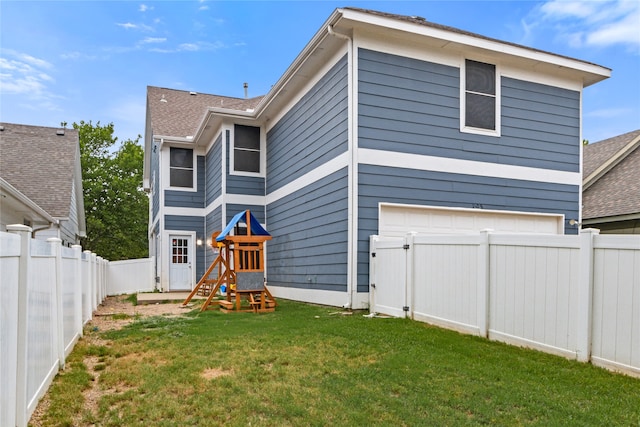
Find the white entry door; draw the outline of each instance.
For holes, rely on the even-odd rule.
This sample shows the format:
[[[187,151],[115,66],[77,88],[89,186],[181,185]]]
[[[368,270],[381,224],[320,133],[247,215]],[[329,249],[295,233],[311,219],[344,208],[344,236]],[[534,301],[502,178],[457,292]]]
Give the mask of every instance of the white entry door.
[[[191,248],[192,240],[190,235],[169,235],[170,246],[169,263],[169,275],[170,279],[169,286],[169,291],[183,291],[192,289],[192,246]]]

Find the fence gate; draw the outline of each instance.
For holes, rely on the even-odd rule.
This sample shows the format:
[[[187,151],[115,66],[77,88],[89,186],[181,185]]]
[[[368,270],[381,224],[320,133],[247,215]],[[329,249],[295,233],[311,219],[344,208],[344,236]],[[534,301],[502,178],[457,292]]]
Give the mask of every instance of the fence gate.
[[[370,312],[389,315],[396,317],[406,317],[408,313],[407,266],[406,238],[392,237],[370,236]]]

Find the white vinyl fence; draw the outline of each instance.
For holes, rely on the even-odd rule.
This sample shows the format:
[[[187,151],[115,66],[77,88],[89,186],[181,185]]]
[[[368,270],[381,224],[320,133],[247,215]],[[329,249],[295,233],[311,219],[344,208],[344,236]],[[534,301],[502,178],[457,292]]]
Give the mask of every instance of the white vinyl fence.
[[[26,426],[40,399],[45,393],[59,369],[64,369],[65,361],[83,332],[83,327],[92,317],[94,311],[107,295],[123,293],[123,289],[131,289],[131,280],[139,280],[138,287],[142,290],[153,282],[152,258],[128,263],[128,280],[123,279],[117,262],[115,279],[123,281],[114,283],[109,280],[111,263],[88,251],[82,252],[80,245],[71,248],[61,247],[61,239],[53,238],[44,241],[31,239],[31,228],[21,225],[8,226],[9,233],[0,232],[0,426]],[[137,270],[131,265],[138,265]]]
[[[597,230],[582,230],[579,236],[553,235],[494,234],[488,231],[467,235],[429,235],[409,234],[404,238],[371,237],[370,292],[371,312],[415,319],[455,330],[509,343],[528,347],[640,376],[640,236],[599,235]]]

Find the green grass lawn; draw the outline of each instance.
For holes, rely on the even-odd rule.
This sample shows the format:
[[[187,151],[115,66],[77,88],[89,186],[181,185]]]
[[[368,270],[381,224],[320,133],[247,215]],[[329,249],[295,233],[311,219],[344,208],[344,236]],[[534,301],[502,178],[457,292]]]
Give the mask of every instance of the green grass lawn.
[[[86,331],[108,341],[106,346],[89,345],[80,340],[69,360],[68,368],[56,378],[50,393],[50,405],[42,424],[74,426],[74,420],[101,426],[402,426],[514,425],[571,426],[640,426],[640,380],[572,361],[449,331],[402,319],[364,318],[360,312],[347,317],[336,313],[336,309],[280,300],[275,313],[258,315],[247,313],[191,312],[180,318],[155,317],[137,319],[123,330],[108,332]],[[97,386],[104,392],[94,414],[82,408],[81,390],[90,386],[93,377],[82,361],[88,355],[99,356],[100,375]]]

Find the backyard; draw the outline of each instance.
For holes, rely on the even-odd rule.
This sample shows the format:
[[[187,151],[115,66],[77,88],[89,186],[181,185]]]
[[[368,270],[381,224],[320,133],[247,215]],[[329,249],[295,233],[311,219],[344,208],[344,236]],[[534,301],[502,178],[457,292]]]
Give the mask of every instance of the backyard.
[[[179,308],[179,302],[135,307],[135,296],[109,297],[85,328],[84,338],[80,340],[31,419],[30,426],[99,426],[332,425],[564,425],[640,425],[640,379],[613,373],[603,369],[535,351],[509,346],[403,319],[363,317],[366,312],[346,312],[333,308],[280,300],[276,312],[267,314],[198,312],[198,303],[187,309]]]

